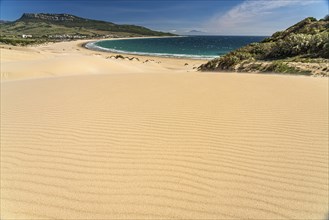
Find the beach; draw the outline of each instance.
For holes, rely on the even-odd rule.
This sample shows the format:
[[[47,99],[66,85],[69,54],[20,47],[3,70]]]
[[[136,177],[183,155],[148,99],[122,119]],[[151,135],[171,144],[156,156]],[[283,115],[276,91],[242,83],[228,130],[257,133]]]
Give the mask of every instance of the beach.
[[[16,79],[24,79],[38,77],[61,76],[88,74],[105,74],[130,73],[151,72],[158,73],[169,70],[176,70],[180,72],[193,71],[200,65],[206,61],[204,60],[180,59],[131,55],[125,54],[122,56],[129,58],[137,58],[140,60],[121,60],[110,57],[118,54],[92,50],[88,50],[82,46],[88,41],[84,40],[67,42],[51,43],[34,47],[21,47],[7,46],[3,45],[1,49],[1,81]]]
[[[328,78],[286,75],[197,72],[196,68],[206,61],[130,55],[122,55],[127,59],[115,59],[116,54],[90,50],[80,46],[87,41],[71,41],[38,46],[20,47],[1,45],[1,211],[0,219],[326,219],[328,215],[329,184],[328,125]]]

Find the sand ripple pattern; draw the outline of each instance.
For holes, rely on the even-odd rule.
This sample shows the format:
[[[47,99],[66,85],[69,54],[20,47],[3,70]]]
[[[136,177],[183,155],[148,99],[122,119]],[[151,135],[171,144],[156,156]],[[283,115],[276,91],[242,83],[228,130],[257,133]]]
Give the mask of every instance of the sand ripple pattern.
[[[77,76],[3,82],[1,88],[1,218],[8,219],[242,219],[325,219],[328,211],[328,80],[305,77],[209,74],[146,74],[137,74]]]

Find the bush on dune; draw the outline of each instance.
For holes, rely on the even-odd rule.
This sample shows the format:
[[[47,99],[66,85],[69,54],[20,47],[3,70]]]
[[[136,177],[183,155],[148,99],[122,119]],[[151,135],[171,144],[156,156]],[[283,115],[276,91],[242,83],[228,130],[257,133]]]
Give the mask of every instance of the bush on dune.
[[[248,62],[250,63],[255,61],[266,62],[271,62],[278,60],[286,59],[288,60],[295,57],[299,59],[304,58],[311,59],[315,58],[320,59],[329,59],[329,16],[327,16],[319,21],[314,18],[307,18],[284,31],[280,31],[275,33],[269,38],[264,39],[262,42],[256,43],[252,43],[229,53],[219,58],[212,60],[207,63],[200,66],[199,70],[203,71],[230,70],[244,71],[242,64]],[[293,71],[297,71],[284,66],[283,64],[273,63],[273,65],[268,67],[270,71],[278,72]],[[267,71],[267,69],[262,67],[260,71]]]

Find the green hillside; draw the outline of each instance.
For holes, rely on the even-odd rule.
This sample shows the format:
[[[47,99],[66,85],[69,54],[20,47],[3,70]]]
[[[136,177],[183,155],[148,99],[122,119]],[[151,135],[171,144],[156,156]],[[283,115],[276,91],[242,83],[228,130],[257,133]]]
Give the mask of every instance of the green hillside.
[[[118,37],[141,36],[170,36],[174,34],[160,32],[151,30],[144,27],[133,25],[120,25],[109,22],[87,19],[67,14],[47,14],[43,13],[35,14],[24,13],[21,18],[13,22],[5,23],[0,24],[1,36],[3,38],[12,37],[10,38],[20,37],[23,35],[32,35],[32,38],[50,38],[54,39],[59,38],[82,38],[105,37]]]
[[[293,73],[311,75],[311,74],[322,75],[329,75],[328,58],[329,60],[329,18],[327,17],[318,21],[314,18],[307,18],[283,31],[276,32],[271,37],[266,39],[259,43],[253,43],[229,53],[222,57],[212,60],[207,63],[200,66],[198,70],[205,71],[225,71],[248,72],[265,72],[288,73]]]

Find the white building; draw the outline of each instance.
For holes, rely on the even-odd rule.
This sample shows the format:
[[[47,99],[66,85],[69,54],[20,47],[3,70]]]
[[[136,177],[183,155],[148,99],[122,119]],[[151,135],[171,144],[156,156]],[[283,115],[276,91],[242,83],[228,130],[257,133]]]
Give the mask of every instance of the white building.
[[[32,35],[22,35],[22,38],[32,38]]]

